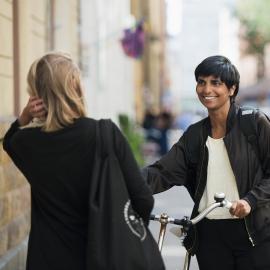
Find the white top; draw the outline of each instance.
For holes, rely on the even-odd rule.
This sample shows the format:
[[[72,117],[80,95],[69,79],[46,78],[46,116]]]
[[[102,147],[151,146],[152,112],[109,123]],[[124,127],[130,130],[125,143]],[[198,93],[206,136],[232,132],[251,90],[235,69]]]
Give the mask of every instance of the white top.
[[[223,138],[219,139],[214,139],[208,136],[206,143],[207,149],[208,147],[209,156],[207,172],[207,181],[205,189],[199,205],[199,212],[201,212],[207,207],[214,202],[214,194],[218,192],[224,192],[227,200],[232,201],[239,200],[239,195],[234,174],[232,170],[227,151],[224,143]],[[236,218],[230,215],[228,208],[219,208],[215,209],[207,215],[207,218],[212,219],[229,219]]]

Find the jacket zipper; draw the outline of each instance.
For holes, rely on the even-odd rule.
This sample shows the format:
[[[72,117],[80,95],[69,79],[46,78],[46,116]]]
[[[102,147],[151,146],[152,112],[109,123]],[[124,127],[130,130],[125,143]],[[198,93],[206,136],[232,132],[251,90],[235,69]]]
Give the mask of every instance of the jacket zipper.
[[[196,197],[198,192],[198,188],[199,189],[202,176],[202,168],[204,163],[205,153],[205,144],[203,147],[203,152],[202,161],[200,169],[199,181],[198,182],[197,188],[194,195],[194,200]]]
[[[249,241],[251,242],[252,246],[255,246],[254,242],[252,238],[247,225],[246,218],[244,218],[245,226],[246,230],[248,234]],[[229,158],[230,162],[231,168],[233,168],[232,164],[230,159]],[[224,142],[224,143],[227,149],[227,146],[224,139],[223,138]],[[238,190],[239,190],[238,186],[238,182],[236,181]],[[234,178],[236,179],[236,177]]]
[[[244,218],[244,219],[246,230],[248,234],[249,240],[254,248],[255,245],[254,242],[251,236],[247,225],[246,218]]]
[[[202,168],[204,163],[205,153],[205,144],[203,147],[203,152],[202,161],[200,169],[199,181],[198,182],[197,188],[194,195],[194,199],[196,198],[198,191],[198,190],[200,186],[202,175]],[[188,249],[189,254],[190,253],[194,247],[197,240],[197,232],[196,228],[194,228],[195,238],[192,245],[190,249]]]

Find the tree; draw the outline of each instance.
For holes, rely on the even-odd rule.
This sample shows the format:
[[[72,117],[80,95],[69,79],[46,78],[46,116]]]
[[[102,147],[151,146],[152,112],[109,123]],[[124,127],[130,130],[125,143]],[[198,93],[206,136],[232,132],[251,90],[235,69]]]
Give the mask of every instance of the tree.
[[[247,41],[247,45],[246,52],[252,54],[256,56],[258,61],[258,70],[257,77],[260,78],[264,77],[265,69],[265,65],[264,61],[265,55],[265,47],[270,41],[270,22],[269,18],[270,2],[269,0],[239,0],[237,10],[237,15],[244,29],[243,28],[242,38]]]

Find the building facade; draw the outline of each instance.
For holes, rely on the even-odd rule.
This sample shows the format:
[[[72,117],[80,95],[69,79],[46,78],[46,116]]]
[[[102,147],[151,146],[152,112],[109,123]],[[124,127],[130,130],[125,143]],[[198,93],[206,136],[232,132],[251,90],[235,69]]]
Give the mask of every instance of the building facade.
[[[77,29],[79,18],[78,14],[79,1],[75,0],[64,1],[58,0],[41,0],[37,1],[33,0],[0,0],[0,34],[1,38],[0,49],[0,87],[1,91],[0,106],[0,137],[1,141],[10,124],[23,108],[28,99],[26,80],[26,74],[31,63],[38,57],[49,50],[65,50],[70,52],[75,60],[79,60],[79,37]],[[1,145],[0,150],[0,270],[9,269],[15,270],[20,269],[24,269],[25,265],[27,238],[29,230],[30,214],[30,188],[23,176],[17,169],[3,150]]]
[[[196,96],[195,88],[196,84],[194,76],[194,71],[197,65],[205,58],[212,55],[225,55],[234,63],[238,66],[239,60],[239,43],[238,32],[239,26],[238,21],[234,15],[236,0],[219,0],[215,1],[207,0],[203,1],[195,0],[167,0],[168,3],[172,3],[172,8],[176,6],[173,2],[177,2],[178,12],[176,15],[179,26],[177,34],[169,38],[167,49],[169,70],[171,75],[171,89],[174,101],[174,108],[176,112],[187,111],[191,111],[204,110]]]
[[[165,42],[166,44],[166,2],[163,0],[133,0],[131,2],[132,14],[135,16],[136,20],[144,20],[145,36],[146,34],[144,55],[140,61],[135,62],[135,66],[136,108],[136,113],[138,122],[142,121],[145,110],[151,108],[155,113],[159,113],[162,109],[162,97],[167,87],[166,83],[167,79],[166,58],[165,56],[166,50]]]
[[[0,0],[0,34],[1,38],[0,49],[0,143],[11,122],[17,117],[24,107],[28,99],[26,76],[31,63],[38,57],[48,51],[55,50],[68,52],[81,68],[85,85],[86,100],[89,116],[96,118],[111,118],[117,122],[119,114],[125,114],[139,122],[142,121],[145,108],[151,104],[157,113],[161,108],[161,96],[164,90],[165,50],[165,0],[142,0],[138,1],[116,0],[109,1],[99,0]],[[30,217],[30,188],[27,182],[0,146],[0,270],[14,269],[24,269]],[[124,29],[132,27],[141,19],[145,19],[145,29],[146,33],[145,50],[143,57],[135,60],[125,55],[120,43]]]
[[[109,1],[103,0],[81,0],[81,38],[82,66],[85,85],[86,99],[89,116],[96,118],[111,118],[117,122],[119,114],[127,114],[130,118],[135,118],[134,87],[134,75],[133,60],[124,54],[120,41],[123,35],[124,29],[133,25],[134,19],[131,14],[129,1],[123,0],[113,0]]]

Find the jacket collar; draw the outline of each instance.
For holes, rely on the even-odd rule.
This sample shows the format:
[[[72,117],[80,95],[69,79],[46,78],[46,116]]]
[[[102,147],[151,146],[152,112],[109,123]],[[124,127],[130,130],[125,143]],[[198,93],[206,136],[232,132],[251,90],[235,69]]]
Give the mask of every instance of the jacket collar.
[[[226,136],[229,133],[233,126],[236,120],[238,109],[239,111],[239,106],[237,105],[233,102],[230,107],[227,118],[226,127]],[[205,125],[207,133],[203,135],[205,135],[206,138],[209,135],[211,135],[211,126],[210,117],[208,116],[205,120]]]
[[[230,107],[227,118],[226,129],[226,134],[228,134],[232,128],[235,123],[237,117],[238,109],[239,111],[239,106],[237,105],[233,102]]]

